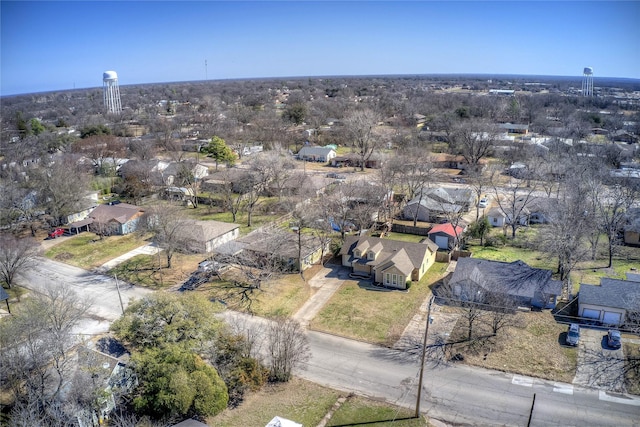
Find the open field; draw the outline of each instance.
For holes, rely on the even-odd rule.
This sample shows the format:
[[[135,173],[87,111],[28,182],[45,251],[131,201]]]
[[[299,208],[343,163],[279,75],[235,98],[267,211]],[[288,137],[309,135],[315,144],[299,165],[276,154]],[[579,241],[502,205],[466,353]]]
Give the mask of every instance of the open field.
[[[106,262],[145,244],[149,243],[137,234],[131,234],[123,236],[110,236],[101,238],[93,233],[86,232],[71,237],[65,241],[58,244],[45,252],[46,257],[72,265],[89,270],[99,267]]]
[[[317,426],[332,409],[340,397],[347,398],[332,415],[326,426],[372,426],[419,427],[428,425],[424,418],[411,418],[413,411],[352,395],[348,396],[341,392],[323,387],[298,378],[293,378],[289,383],[268,385],[256,393],[249,393],[244,401],[238,408],[227,409],[217,416],[207,419],[207,423],[212,426],[223,427],[252,426],[265,426],[275,415],[312,427]]]
[[[575,375],[577,360],[577,349],[564,346],[564,336],[567,326],[557,323],[549,311],[541,312],[519,312],[515,314],[512,325],[501,331],[494,337],[490,337],[492,331],[486,326],[477,321],[474,327],[474,336],[488,337],[471,343],[466,342],[467,330],[464,319],[459,319],[450,336],[450,342],[461,342],[453,346],[452,353],[461,353],[464,357],[464,363],[491,369],[570,383]]]
[[[185,281],[197,268],[200,261],[206,256],[202,254],[194,255],[188,255],[179,253],[175,253],[172,258],[172,268],[166,268],[166,257],[162,251],[156,255],[138,255],[120,264],[109,271],[108,275],[116,275],[120,279],[136,285],[147,287],[153,289],[159,289],[168,288],[179,285]]]
[[[446,264],[435,263],[419,283],[413,283],[408,291],[393,291],[382,288],[372,288],[369,282],[360,282],[353,280],[346,281],[311,323],[310,327],[316,330],[328,332],[355,339],[383,345],[392,345],[400,336],[424,300],[431,294],[430,285],[441,279],[447,266]]]

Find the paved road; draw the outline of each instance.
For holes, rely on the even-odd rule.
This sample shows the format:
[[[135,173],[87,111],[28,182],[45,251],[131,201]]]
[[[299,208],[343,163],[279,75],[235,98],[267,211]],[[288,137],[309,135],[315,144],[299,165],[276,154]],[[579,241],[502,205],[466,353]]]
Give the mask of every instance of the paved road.
[[[535,393],[536,397],[531,426],[583,425],[594,426],[640,426],[640,398],[620,395],[613,395],[564,383],[557,383],[462,365],[429,363],[426,369],[421,409],[430,416],[455,425],[505,425],[522,426],[527,424]],[[372,345],[312,331],[307,331],[312,355],[305,368],[295,374],[311,381],[341,390],[350,391],[385,400],[409,408],[415,407],[419,367],[419,355]],[[229,318],[242,318],[248,325],[255,322],[264,327],[265,320],[230,312],[224,314]]]
[[[93,304],[89,310],[91,317],[86,319],[78,328],[79,333],[94,334],[108,331],[110,323],[118,318],[122,312],[115,279],[109,276],[93,273],[80,268],[44,258],[39,258],[35,266],[19,276],[17,283],[29,289],[40,292],[44,292],[48,286],[65,286],[70,287],[83,297],[87,298]],[[149,290],[131,285],[125,282],[119,281],[122,305],[126,308],[130,300],[140,298],[151,293]]]

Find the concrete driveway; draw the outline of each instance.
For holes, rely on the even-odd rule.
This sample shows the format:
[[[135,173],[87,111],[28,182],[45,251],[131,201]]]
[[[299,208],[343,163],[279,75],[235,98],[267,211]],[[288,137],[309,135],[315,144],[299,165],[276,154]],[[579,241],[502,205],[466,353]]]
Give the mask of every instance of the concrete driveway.
[[[308,281],[313,293],[313,294],[297,312],[292,317],[306,327],[320,311],[333,295],[349,277],[349,269],[338,264],[327,264],[312,278]]]
[[[596,388],[602,390],[621,393],[625,391],[624,382],[624,353],[622,348],[617,350],[609,349],[606,343],[607,330],[581,327],[580,334],[580,340],[578,348],[578,357],[576,375],[572,384]]]

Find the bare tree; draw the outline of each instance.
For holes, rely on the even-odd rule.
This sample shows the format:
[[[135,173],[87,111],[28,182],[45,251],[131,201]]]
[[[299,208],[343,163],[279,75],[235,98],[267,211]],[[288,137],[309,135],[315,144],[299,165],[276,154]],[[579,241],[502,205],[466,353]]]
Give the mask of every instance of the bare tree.
[[[73,329],[84,315],[90,304],[66,287],[49,287],[45,294],[36,294],[24,302],[22,309],[0,325],[0,339],[3,362],[0,366],[0,376],[5,384],[11,387],[17,399],[27,396],[34,399],[42,410],[60,398],[64,384],[69,380],[73,364],[70,355],[71,349],[75,343]]]
[[[456,124],[452,136],[452,145],[464,158],[472,167],[477,167],[482,159],[490,154],[491,150],[497,139],[498,132],[496,127],[488,122],[475,120],[463,120]]]
[[[505,215],[508,225],[511,229],[511,237],[515,238],[517,230],[524,225],[528,225],[528,208],[534,200],[534,194],[536,190],[536,184],[527,186],[525,181],[515,178],[511,178],[508,184],[499,187],[495,180],[492,184],[493,188],[500,211]]]
[[[381,140],[379,136],[374,130],[379,120],[378,116],[372,109],[363,109],[354,111],[347,116],[344,121],[344,128],[346,135],[360,157],[360,170],[363,171],[366,163],[370,158],[375,150],[380,146]]]
[[[303,329],[297,321],[287,318],[277,318],[270,324],[268,334],[268,340],[266,346],[269,356],[270,377],[273,381],[282,382],[287,382],[291,377],[293,369],[298,367],[309,359],[310,355],[310,351],[307,339]]]
[[[167,268],[171,268],[172,257],[176,251],[186,248],[185,231],[194,222],[186,216],[182,208],[172,205],[156,205],[146,210],[143,218],[141,219],[139,229],[141,233],[147,231],[152,233],[154,243],[160,248],[164,250],[167,262]]]
[[[10,234],[0,234],[0,278],[4,284],[6,284],[8,288],[12,287],[16,275],[23,271],[28,269],[35,264],[37,256],[41,253],[38,243],[31,238],[18,238]]]

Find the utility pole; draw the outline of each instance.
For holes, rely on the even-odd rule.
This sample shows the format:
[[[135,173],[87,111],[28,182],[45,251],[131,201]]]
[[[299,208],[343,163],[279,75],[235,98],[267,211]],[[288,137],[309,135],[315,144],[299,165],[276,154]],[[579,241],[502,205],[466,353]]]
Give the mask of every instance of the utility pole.
[[[124,308],[122,299],[120,291],[119,284],[117,277],[117,274],[114,274],[114,277],[116,282],[116,286],[118,294],[119,300],[121,307],[122,312],[123,316],[125,314],[125,310]]]
[[[420,404],[423,381],[424,366],[425,360],[427,340],[429,325],[431,322],[431,318],[430,313],[433,300],[433,295],[429,301],[428,305],[427,316],[424,338],[423,339],[423,347],[422,351],[421,360],[418,389],[415,414],[415,418],[418,418],[420,415]]]

